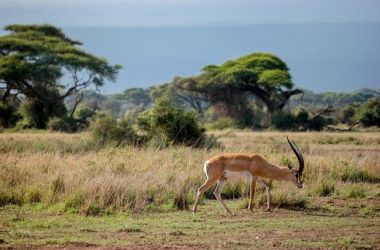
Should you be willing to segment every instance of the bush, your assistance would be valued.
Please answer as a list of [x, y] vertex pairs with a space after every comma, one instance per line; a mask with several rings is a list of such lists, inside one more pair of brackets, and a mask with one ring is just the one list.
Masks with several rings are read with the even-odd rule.
[[360, 121], [364, 126], [380, 126], [380, 100], [377, 98], [371, 98], [366, 102], [361, 105], [358, 109], [355, 115], [356, 120]]
[[116, 146], [134, 145], [138, 145], [142, 143], [143, 139], [137, 133], [128, 122], [124, 120], [118, 121], [110, 115], [99, 116], [91, 126], [91, 130], [93, 138], [98, 142], [102, 144], [113, 144]]
[[51, 118], [48, 123], [48, 129], [52, 131], [72, 132], [75, 132], [79, 130], [79, 125], [75, 119], [68, 117], [58, 118], [60, 117], [53, 117], [55, 118]]
[[206, 129], [215, 130], [234, 129], [238, 129], [239, 127], [238, 122], [233, 119], [229, 117], [223, 117], [211, 122], [209, 122], [205, 124]]
[[338, 118], [341, 123], [345, 123], [346, 124], [351, 125], [355, 123], [355, 119], [354, 118], [356, 110], [354, 105], [348, 105], [341, 109], [338, 115]]
[[192, 112], [188, 112], [175, 107], [169, 100], [161, 99], [155, 103], [152, 109], [146, 111], [139, 117], [138, 124], [140, 129], [151, 139], [158, 135], [161, 136], [160, 141], [164, 140], [166, 143], [179, 145], [194, 146], [202, 146], [205, 141], [205, 134], [204, 129], [200, 128], [197, 122], [196, 114]]
[[309, 117], [309, 113], [304, 109], [302, 108], [297, 109], [294, 113], [295, 121], [295, 122], [300, 125], [305, 125], [308, 121]]
[[297, 124], [296, 118], [293, 114], [289, 112], [284, 112], [280, 111], [275, 113], [274, 113], [271, 118], [271, 122], [275, 127], [276, 128], [282, 130], [291, 130], [295, 128], [296, 128]]
[[0, 127], [7, 128], [14, 127], [17, 122], [17, 121], [21, 119], [21, 115], [17, 112], [17, 110], [16, 106], [10, 103], [8, 103], [0, 101]]
[[[64, 117], [67, 113], [67, 109], [62, 101], [52, 102], [47, 102], [43, 100], [37, 99], [32, 99], [34, 100], [29, 100], [22, 103], [20, 107], [20, 113], [23, 118], [22, 124], [27, 128], [31, 128], [46, 129], [48, 122], [51, 117]], [[51, 90], [52, 98], [58, 94]]]

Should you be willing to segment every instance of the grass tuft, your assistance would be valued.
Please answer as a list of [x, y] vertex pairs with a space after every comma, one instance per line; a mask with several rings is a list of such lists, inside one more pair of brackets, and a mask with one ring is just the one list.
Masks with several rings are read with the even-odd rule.
[[320, 183], [315, 187], [311, 190], [311, 194], [314, 195], [316, 195], [322, 197], [332, 196], [334, 194], [335, 190], [335, 182], [331, 181], [323, 181]]
[[362, 186], [358, 184], [354, 184], [356, 185], [352, 185], [348, 186], [346, 190], [344, 190], [342, 196], [345, 198], [364, 198], [367, 196], [367, 192], [365, 188]]

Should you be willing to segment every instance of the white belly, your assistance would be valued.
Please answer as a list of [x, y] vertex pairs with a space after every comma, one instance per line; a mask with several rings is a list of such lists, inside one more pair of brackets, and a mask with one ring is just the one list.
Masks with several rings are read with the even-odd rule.
[[252, 176], [250, 172], [246, 171], [238, 171], [236, 172], [225, 170], [223, 176], [227, 179], [238, 179], [245, 178], [252, 179]]

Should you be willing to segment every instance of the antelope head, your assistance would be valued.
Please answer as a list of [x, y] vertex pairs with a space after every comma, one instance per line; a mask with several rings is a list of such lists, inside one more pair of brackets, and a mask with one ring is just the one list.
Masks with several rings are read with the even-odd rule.
[[302, 173], [304, 169], [304, 159], [300, 151], [294, 142], [294, 141], [289, 140], [288, 136], [287, 139], [287, 140], [289, 144], [296, 156], [298, 160], [299, 164], [299, 166], [297, 170], [293, 169], [289, 164], [288, 167], [289, 169], [293, 175], [293, 177], [291, 180], [298, 188], [302, 188], [302, 184], [303, 182], [301, 179]]

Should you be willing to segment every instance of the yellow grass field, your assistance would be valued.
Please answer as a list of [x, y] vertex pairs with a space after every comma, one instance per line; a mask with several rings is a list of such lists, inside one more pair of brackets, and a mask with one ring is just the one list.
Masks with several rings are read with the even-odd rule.
[[[370, 132], [354, 132], [350, 133], [218, 131], [213, 133], [222, 144], [222, 148], [209, 150], [178, 147], [160, 149], [151, 147], [143, 148], [124, 148], [102, 147], [90, 139], [89, 133], [67, 134], [43, 132], [0, 133], [0, 247], [77, 248], [89, 247], [152, 248], [230, 248], [245, 249], [250, 248], [313, 249], [360, 248], [371, 249], [380, 248], [380, 133]], [[246, 211], [248, 190], [247, 180], [236, 181], [226, 186], [223, 195], [236, 215], [230, 217], [225, 215], [223, 209], [212, 197], [212, 189], [208, 192], [196, 215], [187, 210], [193, 203], [196, 190], [204, 181], [203, 163], [207, 158], [223, 152], [257, 153], [272, 163], [284, 166], [289, 162], [296, 166], [297, 161], [286, 140], [286, 135], [294, 140], [305, 157], [304, 186], [301, 190], [289, 183], [271, 182], [274, 208], [273, 212], [262, 212], [265, 196], [263, 190], [258, 190], [255, 199], [255, 208], [253, 212]]]

